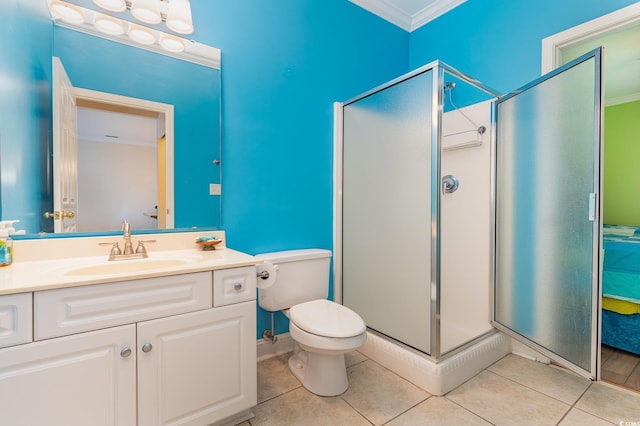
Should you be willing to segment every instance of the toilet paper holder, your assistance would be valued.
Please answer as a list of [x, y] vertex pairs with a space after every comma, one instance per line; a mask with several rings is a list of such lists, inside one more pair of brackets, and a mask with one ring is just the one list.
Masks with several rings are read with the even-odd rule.
[[257, 272], [256, 276], [264, 280], [268, 279], [270, 275], [269, 272], [269, 271], [264, 270], [262, 271]]

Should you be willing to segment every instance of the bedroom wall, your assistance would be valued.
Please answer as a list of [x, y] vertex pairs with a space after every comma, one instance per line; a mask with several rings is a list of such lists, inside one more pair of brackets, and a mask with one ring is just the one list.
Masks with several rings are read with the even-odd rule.
[[640, 155], [640, 101], [636, 101], [605, 108], [604, 147], [604, 223], [609, 224], [635, 226], [640, 226], [640, 173], [639, 163]]

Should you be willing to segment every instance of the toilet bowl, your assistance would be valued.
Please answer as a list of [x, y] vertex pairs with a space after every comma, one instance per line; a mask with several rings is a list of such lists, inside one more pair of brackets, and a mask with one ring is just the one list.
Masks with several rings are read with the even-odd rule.
[[258, 303], [263, 309], [273, 312], [280, 310], [290, 319], [290, 334], [295, 344], [294, 352], [289, 361], [289, 367], [292, 372], [309, 391], [322, 396], [333, 396], [341, 394], [347, 390], [348, 386], [345, 359], [345, 353], [356, 350], [366, 342], [366, 325], [358, 314], [347, 307], [326, 299], [328, 294], [331, 251], [319, 249], [306, 249], [262, 254], [255, 256], [265, 261], [264, 265], [258, 265], [258, 272], [268, 271], [272, 277], [267, 284], [258, 282]]
[[345, 354], [355, 350], [363, 345], [366, 341], [366, 326], [363, 321], [356, 313], [341, 305], [325, 299], [318, 299], [294, 306], [285, 313], [290, 318], [290, 334], [295, 343], [294, 353], [289, 360], [289, 367], [292, 372], [308, 390], [316, 394], [324, 396], [334, 396], [344, 393], [348, 387], [345, 359]]

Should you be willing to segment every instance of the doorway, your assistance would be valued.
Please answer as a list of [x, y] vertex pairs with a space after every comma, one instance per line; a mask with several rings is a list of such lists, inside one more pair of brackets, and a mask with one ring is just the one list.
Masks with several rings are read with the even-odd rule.
[[[640, 284], [640, 267], [635, 268], [635, 255], [640, 260], [640, 203], [634, 203], [629, 195], [640, 191], [640, 182], [637, 164], [629, 164], [629, 158], [636, 159], [640, 151], [631, 144], [626, 135], [635, 134], [627, 126], [636, 126], [637, 117], [640, 113], [640, 43], [640, 2], [546, 38], [542, 43], [542, 70], [543, 74], [600, 45], [605, 46], [604, 73], [605, 97], [604, 114], [603, 243], [604, 255], [602, 292], [603, 304], [601, 334], [601, 379], [640, 392], [640, 299], [640, 295], [631, 293], [622, 284]], [[621, 262], [621, 257], [628, 261]]]

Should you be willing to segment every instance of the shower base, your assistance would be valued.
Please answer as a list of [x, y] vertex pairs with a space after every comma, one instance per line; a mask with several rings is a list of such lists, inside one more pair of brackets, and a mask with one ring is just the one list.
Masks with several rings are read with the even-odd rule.
[[510, 352], [510, 338], [499, 332], [493, 333], [479, 341], [455, 354], [437, 362], [425, 355], [368, 331], [366, 344], [358, 351], [409, 381], [433, 395], [439, 396], [444, 395], [480, 372]]

